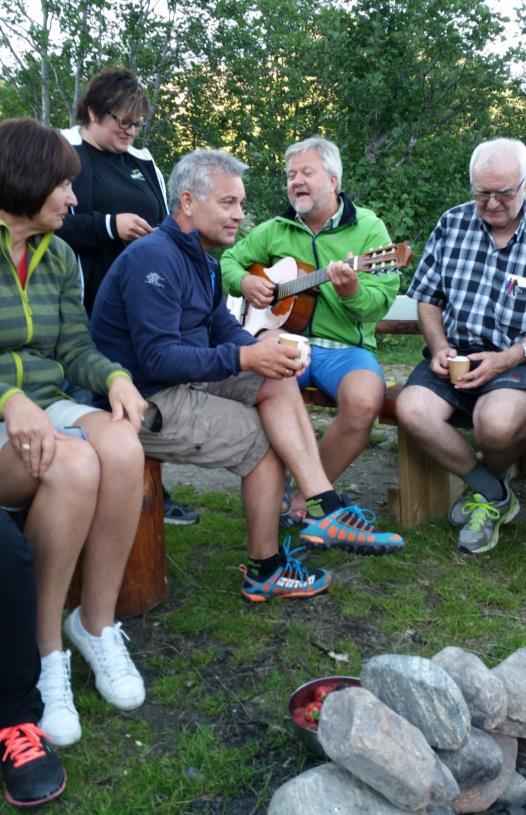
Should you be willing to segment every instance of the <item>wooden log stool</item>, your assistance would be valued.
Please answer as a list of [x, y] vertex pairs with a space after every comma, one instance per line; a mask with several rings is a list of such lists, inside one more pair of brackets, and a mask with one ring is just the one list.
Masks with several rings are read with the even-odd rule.
[[[124, 574], [115, 614], [116, 618], [125, 618], [141, 614], [150, 610], [168, 597], [169, 592], [164, 541], [163, 501], [160, 462], [147, 456], [145, 460], [143, 505], [136, 536]], [[76, 567], [66, 601], [66, 607], [70, 610], [80, 605], [82, 585], [82, 554]]]

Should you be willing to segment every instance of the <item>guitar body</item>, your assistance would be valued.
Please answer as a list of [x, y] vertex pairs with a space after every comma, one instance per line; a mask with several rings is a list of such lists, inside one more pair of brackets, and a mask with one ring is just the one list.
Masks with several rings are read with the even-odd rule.
[[[311, 291], [295, 296], [284, 298], [274, 305], [265, 309], [257, 309], [247, 303], [246, 314], [243, 325], [255, 337], [260, 331], [275, 328], [283, 328], [294, 333], [301, 333], [309, 323], [316, 303], [316, 294]], [[313, 271], [313, 267], [296, 260], [287, 256], [268, 269], [259, 264], [253, 264], [248, 271], [252, 274], [265, 278], [278, 285], [294, 280]]]

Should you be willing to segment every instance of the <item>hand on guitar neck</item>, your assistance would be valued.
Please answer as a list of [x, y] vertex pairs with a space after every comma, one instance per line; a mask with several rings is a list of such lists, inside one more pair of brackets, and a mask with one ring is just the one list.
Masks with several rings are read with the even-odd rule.
[[279, 342], [279, 332], [265, 332], [257, 343], [240, 347], [240, 363], [242, 371], [251, 371], [271, 379], [282, 379], [301, 374], [306, 367], [300, 362], [300, 354], [298, 350]]
[[[357, 273], [347, 261], [332, 261], [327, 267], [327, 275], [335, 290], [339, 297], [353, 297], [360, 291], [360, 282]], [[348, 254], [348, 260], [352, 259], [352, 254]]]

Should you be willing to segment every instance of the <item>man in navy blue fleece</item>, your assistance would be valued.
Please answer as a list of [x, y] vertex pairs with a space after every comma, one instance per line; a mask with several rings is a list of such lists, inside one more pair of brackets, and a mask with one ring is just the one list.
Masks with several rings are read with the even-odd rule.
[[304, 370], [297, 350], [279, 343], [277, 334], [269, 333], [258, 341], [242, 328], [228, 311], [222, 296], [219, 264], [207, 252], [216, 247], [233, 245], [242, 218], [245, 196], [242, 175], [247, 166], [223, 151], [197, 151], [184, 157], [175, 167], [169, 180], [170, 214], [152, 234], [130, 245], [115, 261], [99, 289], [92, 316], [92, 334], [100, 350], [126, 367], [149, 404], [140, 438], [148, 455], [164, 460], [213, 468], [224, 467], [242, 477], [242, 492], [249, 533], [249, 567], [244, 567], [243, 596], [253, 602], [264, 602], [274, 596], [309, 597], [327, 589], [332, 578], [325, 570], [309, 570], [288, 551], [279, 552], [277, 537], [285, 468], [289, 469], [308, 501], [302, 542], [314, 548], [340, 547], [350, 551], [375, 554], [400, 549], [404, 541], [396, 534], [376, 532], [350, 508], [343, 506], [322, 468], [315, 438], [295, 377]]

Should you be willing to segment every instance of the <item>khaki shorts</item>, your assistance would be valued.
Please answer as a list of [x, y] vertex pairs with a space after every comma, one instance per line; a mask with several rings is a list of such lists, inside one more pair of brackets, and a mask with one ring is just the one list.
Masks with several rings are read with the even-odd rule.
[[139, 436], [147, 455], [165, 461], [181, 464], [192, 464], [207, 468], [225, 468], [242, 477], [248, 475], [261, 460], [269, 449], [270, 445], [261, 423], [258, 411], [254, 406], [257, 394], [265, 378], [261, 376], [247, 371], [219, 382], [186, 384], [171, 387], [158, 392], [148, 398], [149, 405]]

